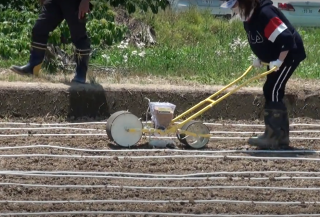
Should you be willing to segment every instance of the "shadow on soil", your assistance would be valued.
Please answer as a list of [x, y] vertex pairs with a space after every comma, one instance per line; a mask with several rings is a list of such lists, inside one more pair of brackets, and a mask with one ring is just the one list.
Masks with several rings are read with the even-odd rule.
[[[299, 157], [316, 155], [318, 154], [314, 150], [291, 147], [287, 147], [289, 148], [281, 149], [257, 149], [240, 150], [234, 154], [239, 153], [244, 154], [255, 157], [278, 157], [299, 158]], [[148, 142], [147, 142], [129, 147], [123, 147], [113, 143], [109, 143], [107, 144], [108, 148], [115, 150], [126, 149], [160, 149], [167, 150], [174, 149], [187, 150], [189, 151], [196, 150], [198, 153], [202, 151], [204, 152], [209, 150], [205, 149], [194, 149], [185, 145], [179, 143], [175, 144], [167, 144], [167, 147], [161, 147], [163, 148], [155, 147], [151, 146]]]
[[257, 157], [286, 157], [291, 158], [296, 157], [298, 158], [302, 156], [316, 155], [318, 153], [314, 151], [309, 149], [303, 149], [292, 147], [287, 147], [289, 148], [279, 149], [272, 149], [274, 150], [268, 149], [256, 149], [257, 152], [243, 152], [246, 154]]
[[111, 142], [107, 144], [108, 148], [115, 150], [124, 149], [161, 149], [165, 150], [176, 149], [181, 149], [179, 145], [175, 142], [167, 141], [163, 140], [161, 140], [165, 142], [162, 142], [156, 146], [155, 145], [151, 140], [150, 143], [147, 141], [143, 143], [136, 145], [134, 145], [130, 147], [123, 147]]
[[98, 121], [104, 120], [110, 116], [109, 108], [107, 103], [106, 94], [104, 89], [101, 85], [96, 83], [94, 84], [86, 84], [68, 83], [64, 83], [69, 86], [68, 90], [69, 94], [69, 108], [67, 121], [71, 122], [75, 122], [80, 119], [85, 122], [86, 121], [93, 121], [91, 120]]
[[124, 147], [117, 145], [113, 143], [109, 143], [108, 142], [107, 147], [113, 150], [128, 149], [153, 149], [153, 147], [148, 144], [148, 142], [141, 144], [132, 146], [130, 147]]

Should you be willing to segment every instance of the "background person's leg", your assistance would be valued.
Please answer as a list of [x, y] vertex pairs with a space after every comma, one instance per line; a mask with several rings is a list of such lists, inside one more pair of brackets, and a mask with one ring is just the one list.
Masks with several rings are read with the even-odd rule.
[[286, 106], [283, 101], [286, 85], [288, 80], [298, 66], [300, 62], [294, 62], [291, 58], [285, 60], [281, 67], [276, 71], [268, 75], [265, 83], [263, 89], [265, 100], [264, 112], [265, 132], [262, 136], [257, 137], [253, 137], [248, 140], [248, 143], [252, 145], [257, 146], [264, 148], [275, 146], [289, 146], [289, 120]]
[[63, 9], [63, 13], [70, 30], [72, 42], [76, 48], [75, 54], [76, 66], [75, 78], [71, 81], [82, 83], [86, 83], [86, 78], [88, 67], [91, 49], [91, 43], [87, 33], [86, 26], [86, 19], [78, 19], [78, 15], [80, 0], [69, 0], [67, 1], [61, 2], [61, 6]]
[[14, 72], [25, 75], [25, 74], [29, 75], [33, 74], [38, 75], [45, 55], [49, 33], [55, 29], [63, 20], [62, 13], [56, 0], [46, 0], [43, 5], [39, 16], [32, 30], [32, 37], [30, 55], [29, 61], [26, 65], [22, 66], [12, 66], [11, 68]]

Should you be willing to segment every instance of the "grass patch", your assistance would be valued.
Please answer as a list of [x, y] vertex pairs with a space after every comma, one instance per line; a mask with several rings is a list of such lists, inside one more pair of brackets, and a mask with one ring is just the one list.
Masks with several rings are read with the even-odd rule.
[[[92, 70], [99, 68], [99, 76], [114, 76], [119, 77], [115, 81], [130, 77], [154, 77], [166, 79], [173, 78], [205, 84], [226, 84], [242, 74], [251, 63], [252, 53], [246, 39], [246, 35], [241, 22], [237, 21], [230, 23], [226, 20], [212, 17], [208, 11], [199, 11], [191, 7], [189, 11], [178, 13], [173, 13], [169, 10], [163, 11], [156, 15], [149, 13], [135, 13], [133, 17], [151, 25], [155, 29], [157, 44], [153, 46], [138, 48], [129, 44], [116, 42], [110, 46], [96, 34], [105, 35], [101, 21], [90, 17], [88, 25], [89, 33], [94, 37], [93, 44], [95, 51], [91, 60]], [[16, 19], [14, 25], [9, 25], [5, 19], [0, 20], [1, 56], [0, 67], [5, 68], [12, 64], [24, 64], [28, 59], [28, 45], [32, 27], [36, 14], [27, 12], [15, 14], [22, 19]], [[293, 77], [299, 78], [320, 79], [320, 71], [318, 67], [320, 47], [319, 43], [320, 37], [320, 28], [297, 28], [304, 41], [307, 53], [307, 58], [300, 66]], [[52, 33], [57, 39], [60, 29]], [[64, 23], [61, 28], [65, 31], [67, 27]], [[71, 52], [71, 43], [66, 51]], [[99, 32], [94, 31], [99, 27]], [[119, 32], [125, 30], [119, 28]], [[113, 70], [103, 70], [105, 68]]]

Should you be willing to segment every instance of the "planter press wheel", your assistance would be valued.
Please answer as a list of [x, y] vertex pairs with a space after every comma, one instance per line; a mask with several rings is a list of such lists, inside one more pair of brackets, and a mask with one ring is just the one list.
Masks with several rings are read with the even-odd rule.
[[[196, 149], [200, 149], [204, 147], [208, 144], [210, 138], [202, 137], [194, 137], [190, 135], [186, 135], [182, 133], [181, 134], [177, 134], [178, 140], [182, 143], [189, 147]], [[200, 134], [210, 134], [210, 130], [209, 129], [206, 125], [201, 122], [197, 121], [191, 121], [182, 126], [181, 130], [189, 131], [190, 132]]]
[[[142, 136], [142, 132], [143, 126], [142, 122], [136, 116], [131, 113], [127, 111], [118, 111], [111, 115], [107, 121], [106, 127], [106, 131], [108, 136], [110, 140], [114, 142], [118, 145], [124, 147], [129, 147], [134, 145], [138, 143], [140, 140]], [[138, 130], [137, 132], [129, 132], [126, 130], [130, 128], [134, 128]]]

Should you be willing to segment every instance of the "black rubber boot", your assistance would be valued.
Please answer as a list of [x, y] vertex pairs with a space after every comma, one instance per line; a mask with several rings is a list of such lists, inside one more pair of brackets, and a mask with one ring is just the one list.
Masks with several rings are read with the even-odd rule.
[[13, 65], [10, 68], [12, 71], [21, 75], [33, 75], [38, 76], [42, 65], [45, 54], [47, 47], [47, 45], [46, 44], [42, 44], [33, 42], [31, 44], [30, 56], [29, 61], [26, 65], [20, 66]]
[[264, 118], [265, 126], [266, 124], [265, 132], [263, 135], [256, 137], [249, 138], [248, 143], [253, 146], [256, 146], [260, 148], [284, 148], [288, 147], [290, 142], [289, 139], [289, 123], [288, 114], [286, 109], [275, 109], [265, 108]]
[[76, 72], [74, 77], [71, 82], [82, 83], [82, 84], [86, 83], [86, 78], [88, 67], [90, 57], [90, 53], [91, 49], [84, 50], [76, 49], [75, 57], [76, 65]]
[[268, 111], [267, 113], [265, 109], [264, 114], [264, 118], [265, 130], [263, 134], [259, 136], [255, 137], [253, 137], [249, 138], [248, 143], [252, 145], [257, 144], [255, 143], [259, 143], [259, 141], [261, 141], [265, 140], [269, 132], [269, 128], [267, 126], [268, 118], [268, 114], [269, 116]]
[[290, 131], [289, 122], [289, 118], [287, 110], [285, 110], [285, 112], [284, 110], [282, 114], [283, 116], [283, 133], [280, 138], [279, 142], [279, 146], [282, 147], [289, 147], [290, 141]]

